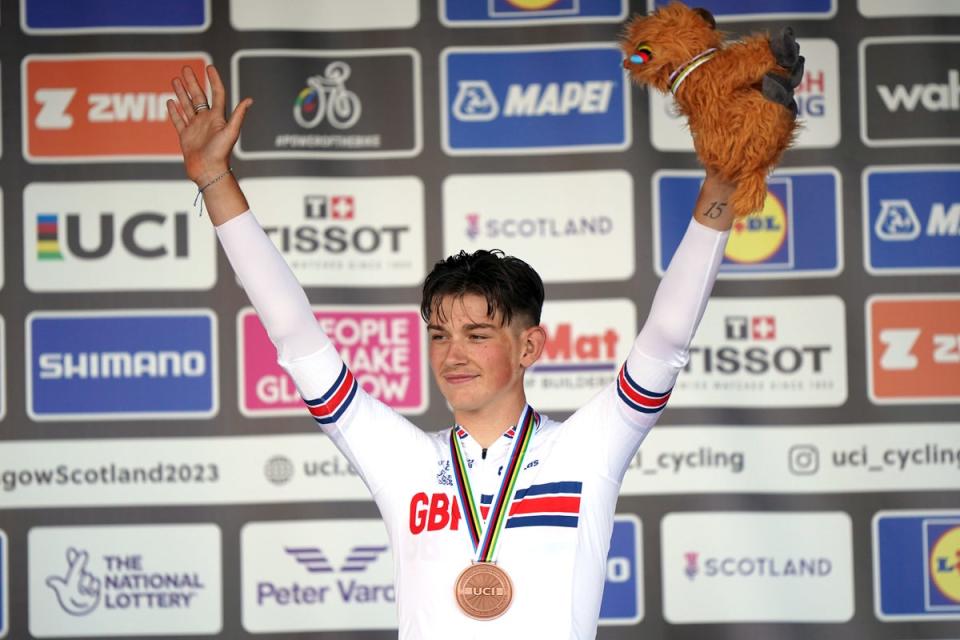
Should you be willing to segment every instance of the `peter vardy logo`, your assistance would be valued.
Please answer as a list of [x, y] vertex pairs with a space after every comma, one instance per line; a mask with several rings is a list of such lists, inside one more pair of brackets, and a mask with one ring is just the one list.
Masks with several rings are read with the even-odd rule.
[[630, 145], [629, 90], [621, 68], [622, 54], [617, 47], [598, 43], [523, 47], [449, 48], [442, 53], [443, 145], [448, 154], [455, 155], [549, 153], [622, 150]]
[[[720, 278], [805, 278], [837, 275], [843, 267], [842, 254], [840, 176], [833, 168], [780, 170], [768, 180], [768, 190], [763, 209], [755, 214], [738, 220], [731, 231], [720, 270]], [[686, 230], [681, 211], [692, 211], [703, 176], [700, 172], [667, 170], [657, 172], [654, 177], [655, 264], [658, 274], [664, 273]]]
[[36, 312], [27, 317], [28, 412], [34, 420], [121, 419], [135, 417], [169, 418], [208, 417], [217, 412], [215, 329], [215, 319], [209, 311], [152, 311], [64, 312]]
[[960, 620], [960, 513], [953, 511], [889, 511], [877, 513], [873, 522], [873, 544], [875, 579], [875, 605], [878, 617], [885, 621], [928, 620]]
[[626, 17], [627, 6], [626, 0], [482, 0], [470, 2], [459, 0], [441, 0], [441, 21], [448, 27], [473, 26], [505, 26], [511, 24], [549, 24], [559, 22], [583, 23], [592, 22], [617, 22]]
[[389, 549], [386, 545], [374, 546], [353, 546], [339, 568], [335, 568], [320, 547], [284, 547], [285, 552], [291, 556], [310, 573], [357, 572], [363, 572], [384, 553]]
[[867, 271], [878, 275], [917, 273], [960, 273], [960, 165], [931, 165], [926, 166], [898, 166], [868, 167], [863, 175], [864, 228], [865, 258]]
[[[861, 137], [868, 146], [960, 145], [960, 40], [960, 36], [897, 36], [868, 38], [862, 40], [859, 48]], [[925, 65], [910, 64], [914, 60], [926, 60]]]

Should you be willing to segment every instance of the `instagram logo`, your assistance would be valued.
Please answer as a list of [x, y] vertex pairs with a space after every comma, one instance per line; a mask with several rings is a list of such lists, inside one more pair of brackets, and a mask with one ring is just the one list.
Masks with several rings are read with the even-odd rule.
[[792, 446], [788, 453], [788, 467], [790, 472], [796, 475], [811, 475], [817, 472], [819, 468], [819, 450], [813, 445], [805, 445]]

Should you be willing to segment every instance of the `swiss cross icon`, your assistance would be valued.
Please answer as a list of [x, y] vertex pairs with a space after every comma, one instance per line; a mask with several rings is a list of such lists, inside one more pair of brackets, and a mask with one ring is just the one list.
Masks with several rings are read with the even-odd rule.
[[776, 324], [774, 316], [755, 316], [751, 318], [751, 335], [754, 340], [771, 340], [776, 339]]
[[354, 219], [354, 200], [353, 196], [346, 196], [336, 195], [331, 197], [331, 218], [336, 219]]

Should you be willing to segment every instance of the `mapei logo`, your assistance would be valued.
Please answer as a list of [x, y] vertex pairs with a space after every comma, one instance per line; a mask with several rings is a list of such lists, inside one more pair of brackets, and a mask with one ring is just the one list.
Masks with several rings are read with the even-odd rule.
[[[828, 19], [834, 17], [837, 9], [836, 0], [766, 0], [762, 3], [745, 1], [717, 0], [698, 0], [697, 5], [711, 12], [719, 22], [755, 20], [768, 20], [788, 18], [797, 19]], [[668, 5], [671, 0], [647, 0], [648, 11]]]
[[954, 403], [960, 402], [960, 295], [951, 294], [875, 295], [867, 301], [867, 352], [868, 390], [871, 400], [877, 404]]
[[570, 23], [618, 22], [627, 16], [627, 0], [482, 0], [475, 2], [465, 2], [458, 0], [441, 0], [440, 19], [447, 27], [499, 27], [511, 25], [554, 24], [559, 22]]
[[960, 273], [960, 165], [929, 165], [925, 166], [896, 166], [868, 167], [863, 173], [863, 186], [865, 265], [868, 272], [877, 275], [894, 275], [916, 273]]
[[[254, 98], [263, 117], [245, 126], [236, 150], [240, 158], [384, 158], [417, 156], [422, 148], [422, 121], [420, 89], [420, 57], [416, 50], [408, 48], [390, 49], [320, 50], [259, 49], [238, 51], [232, 58], [232, 87], [234, 103], [246, 96]], [[285, 69], [281, 75], [275, 71], [279, 68]]]
[[[859, 50], [861, 137], [865, 145], [874, 147], [960, 144], [960, 73], [960, 36], [904, 36], [867, 38], [861, 41]], [[929, 62], [922, 65], [912, 64], [908, 61], [921, 59]]]
[[188, 65], [200, 74], [211, 59], [204, 53], [184, 54], [137, 53], [126, 54], [29, 55], [22, 62], [23, 153], [28, 162], [112, 162], [128, 160], [180, 161], [181, 155], [177, 138], [168, 121], [166, 101], [175, 97], [173, 92], [158, 88], [168, 87], [171, 77], [178, 75], [183, 66]]
[[621, 67], [622, 55], [618, 48], [605, 43], [517, 47], [447, 48], [441, 55], [441, 98], [443, 109], [443, 147], [449, 155], [471, 155], [605, 151], [622, 150], [630, 146], [629, 89]]
[[24, 189], [24, 261], [26, 286], [33, 291], [85, 291], [207, 289], [213, 286], [216, 278], [215, 238], [207, 222], [183, 209], [184, 200], [191, 196], [189, 187], [179, 182], [145, 181], [61, 183], [31, 183]]
[[[755, 214], [737, 220], [730, 234], [720, 269], [720, 278], [771, 279], [820, 277], [838, 274], [842, 269], [842, 242], [840, 174], [833, 168], [783, 169], [768, 179], [768, 190], [763, 209]], [[653, 177], [655, 248], [654, 255], [656, 272], [662, 275], [666, 270], [687, 229], [690, 212], [694, 209], [702, 179], [702, 172], [666, 170], [657, 172]]]
[[960, 511], [880, 511], [873, 518], [874, 603], [877, 616], [882, 621], [935, 620], [960, 620]]
[[185, 309], [172, 311], [33, 312], [26, 318], [27, 366], [27, 412], [33, 420], [72, 420], [146, 418], [165, 419], [210, 417], [218, 411], [217, 390], [216, 319], [210, 311]]
[[84, 33], [192, 33], [205, 31], [209, 27], [211, 13], [210, 0], [172, 0], [163, 5], [133, 4], [125, 0], [97, 0], [95, 8], [81, 5], [73, 0], [20, 0], [21, 10], [21, 26], [24, 32], [33, 35], [54, 35]]

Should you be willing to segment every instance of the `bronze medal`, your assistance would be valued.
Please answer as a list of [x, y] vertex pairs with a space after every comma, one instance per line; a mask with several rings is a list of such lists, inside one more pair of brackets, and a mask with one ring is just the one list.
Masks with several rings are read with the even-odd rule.
[[462, 611], [468, 616], [478, 620], [490, 620], [501, 616], [510, 606], [512, 599], [512, 583], [506, 572], [493, 563], [479, 562], [465, 569], [459, 576], [455, 584], [455, 594], [456, 600]]

